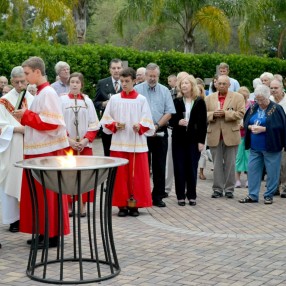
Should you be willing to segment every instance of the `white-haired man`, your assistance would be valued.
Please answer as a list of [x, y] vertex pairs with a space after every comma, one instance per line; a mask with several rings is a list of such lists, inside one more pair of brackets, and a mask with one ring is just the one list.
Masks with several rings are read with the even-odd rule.
[[54, 88], [58, 95], [65, 93], [65, 94], [69, 92], [69, 86], [68, 82], [70, 75], [70, 67], [68, 63], [61, 61], [59, 61], [55, 66], [55, 71], [58, 78], [58, 80], [52, 84], [50, 85]]
[[[16, 118], [12, 114], [15, 109], [15, 106], [23, 89], [26, 89], [27, 84], [22, 66], [17, 66], [12, 69], [11, 76], [11, 83], [14, 88], [0, 99], [0, 159], [1, 163], [0, 168], [0, 192], [2, 204], [2, 216], [3, 224], [10, 224], [9, 231], [14, 232], [19, 231], [19, 204], [22, 180], [22, 169], [16, 168], [12, 164], [23, 159], [23, 140], [24, 128]], [[28, 92], [26, 92], [23, 103], [26, 107], [30, 106], [33, 100], [33, 96]]]
[[145, 81], [145, 77], [146, 69], [145, 67], [141, 67], [137, 69], [136, 72], [136, 84], [139, 84]]

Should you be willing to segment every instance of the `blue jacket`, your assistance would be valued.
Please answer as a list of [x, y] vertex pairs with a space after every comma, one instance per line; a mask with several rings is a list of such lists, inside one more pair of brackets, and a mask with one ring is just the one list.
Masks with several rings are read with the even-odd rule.
[[[274, 102], [270, 101], [270, 103], [267, 108], [265, 112], [266, 116], [266, 152], [278, 152], [282, 150], [286, 145], [286, 118], [285, 113], [282, 107]], [[250, 149], [251, 143], [251, 130], [248, 129], [250, 118], [256, 113], [259, 106], [256, 102], [254, 105], [250, 106], [246, 113], [244, 117], [244, 127], [246, 132], [245, 139], [245, 149]]]

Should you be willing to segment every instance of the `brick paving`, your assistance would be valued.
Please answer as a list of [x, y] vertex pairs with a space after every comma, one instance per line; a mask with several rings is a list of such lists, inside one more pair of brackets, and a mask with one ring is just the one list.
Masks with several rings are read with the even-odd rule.
[[[264, 205], [262, 198], [258, 204], [241, 204], [237, 201], [248, 193], [246, 188], [236, 189], [234, 199], [228, 199], [224, 197], [217, 199], [211, 199], [212, 173], [208, 162], [205, 181], [198, 180], [198, 194], [197, 205], [193, 207], [188, 205], [184, 207], [178, 206], [173, 189], [169, 198], [165, 199], [167, 207], [161, 208], [155, 207], [141, 210], [141, 215], [137, 218], [128, 217], [124, 218], [117, 217], [117, 209], [113, 209], [113, 227], [117, 253], [121, 270], [120, 274], [114, 278], [96, 284], [117, 286], [188, 285], [202, 285], [237, 286], [248, 285], [252, 286], [265, 285], [286, 285], [286, 215], [285, 208], [286, 200], [275, 196], [273, 205]], [[29, 251], [26, 241], [30, 235], [19, 233], [12, 234], [8, 231], [8, 227], [0, 224], [0, 240], [2, 244], [0, 251], [0, 285], [45, 285], [42, 283], [30, 280], [25, 273]], [[95, 145], [96, 155], [101, 155], [102, 151], [99, 139]], [[86, 217], [82, 221], [83, 229], [87, 228]], [[261, 190], [263, 191], [265, 183], [263, 181]], [[74, 275], [71, 268], [70, 277]]]

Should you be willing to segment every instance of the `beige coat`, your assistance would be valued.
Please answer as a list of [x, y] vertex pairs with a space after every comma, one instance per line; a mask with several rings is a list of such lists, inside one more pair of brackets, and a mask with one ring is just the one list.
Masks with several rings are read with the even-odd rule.
[[225, 100], [223, 109], [225, 112], [225, 117], [219, 118], [214, 118], [213, 114], [218, 108], [218, 91], [206, 97], [207, 115], [208, 121], [207, 138], [207, 142], [208, 146], [213, 147], [218, 145], [222, 133], [223, 138], [225, 145], [230, 146], [234, 146], [240, 144], [240, 123], [244, 116], [245, 110], [245, 101], [243, 96], [237, 92], [233, 92], [229, 91], [227, 95]]

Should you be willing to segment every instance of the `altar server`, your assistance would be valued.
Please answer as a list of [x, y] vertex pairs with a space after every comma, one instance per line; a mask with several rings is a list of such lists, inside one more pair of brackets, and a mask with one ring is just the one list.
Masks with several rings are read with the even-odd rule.
[[[86, 95], [82, 93], [84, 85], [84, 78], [82, 74], [77, 72], [70, 75], [68, 82], [71, 91], [67, 94], [64, 94], [60, 96], [62, 103], [64, 118], [67, 128], [69, 142], [70, 146], [67, 152], [71, 151], [73, 155], [93, 155], [92, 148], [92, 143], [96, 137], [99, 127], [99, 121], [92, 100]], [[82, 217], [86, 216], [85, 204], [88, 200], [88, 193], [84, 193], [82, 196], [82, 200], [83, 204], [81, 208], [81, 215]], [[93, 203], [93, 192], [92, 190], [89, 201]], [[69, 203], [71, 203], [71, 199], [69, 199]], [[71, 213], [71, 205], [70, 207], [70, 215]]]
[[152, 206], [150, 179], [148, 163], [148, 149], [146, 136], [152, 136], [155, 130], [150, 109], [146, 98], [133, 89], [136, 77], [136, 72], [131, 68], [126, 68], [120, 74], [120, 80], [123, 91], [111, 97], [107, 105], [102, 118], [100, 122], [103, 128], [103, 132], [107, 134], [112, 134], [112, 138], [110, 150], [110, 156], [129, 159], [129, 164], [118, 168], [116, 177], [112, 204], [119, 207], [118, 216], [124, 217], [128, 215], [135, 216], [139, 216], [138, 208], [147, 207]]
[[[15, 116], [21, 121], [21, 124], [25, 126], [24, 149], [25, 158], [30, 158], [51, 156], [64, 155], [64, 149], [69, 146], [64, 118], [62, 113], [61, 102], [59, 97], [55, 91], [46, 80], [45, 73], [45, 65], [42, 59], [38, 57], [31, 57], [22, 64], [26, 78], [29, 84], [37, 84], [37, 93], [31, 106], [29, 109], [23, 108], [14, 112]], [[31, 200], [25, 175], [24, 177], [21, 197], [20, 212], [20, 231], [28, 233], [32, 233], [32, 213]], [[58, 194], [47, 189], [47, 199], [49, 214], [49, 246], [53, 247], [57, 246], [58, 226]], [[45, 211], [42, 188], [38, 182], [36, 182], [37, 196], [39, 207], [39, 231], [42, 236], [44, 233], [44, 217]], [[63, 197], [64, 234], [69, 234], [69, 224], [67, 198], [64, 194]], [[29, 239], [28, 243], [32, 243]], [[40, 246], [42, 248], [43, 242]]]

